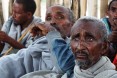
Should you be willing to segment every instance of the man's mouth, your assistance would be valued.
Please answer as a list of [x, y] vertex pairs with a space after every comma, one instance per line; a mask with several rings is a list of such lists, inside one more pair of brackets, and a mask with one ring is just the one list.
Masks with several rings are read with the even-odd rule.
[[88, 56], [86, 53], [75, 53], [76, 60], [77, 59], [81, 59], [84, 60], [82, 59], [86, 60]]
[[16, 24], [16, 20], [14, 19], [13, 20]]
[[117, 18], [113, 18], [113, 21], [117, 21]]

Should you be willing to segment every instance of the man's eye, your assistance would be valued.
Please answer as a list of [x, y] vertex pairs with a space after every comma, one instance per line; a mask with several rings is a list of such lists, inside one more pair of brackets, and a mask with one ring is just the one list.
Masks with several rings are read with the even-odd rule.
[[74, 38], [75, 41], [78, 41], [80, 39], [78, 38]]
[[64, 19], [64, 16], [58, 16], [57, 19]]
[[95, 39], [91, 37], [87, 37], [86, 40], [86, 41], [91, 42]]
[[46, 19], [47, 21], [51, 20], [51, 17], [47, 17]]
[[111, 8], [111, 11], [114, 12], [116, 11], [116, 8]]

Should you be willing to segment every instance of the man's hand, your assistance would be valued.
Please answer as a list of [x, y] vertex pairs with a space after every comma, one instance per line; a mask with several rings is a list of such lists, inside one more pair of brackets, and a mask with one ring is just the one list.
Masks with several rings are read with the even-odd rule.
[[111, 35], [110, 33], [108, 37], [108, 38], [110, 42], [115, 43], [117, 43], [117, 31], [112, 31]]
[[112, 23], [111, 27], [112, 31], [117, 31], [117, 17], [116, 19], [112, 19], [114, 20], [110, 22], [112, 22], [111, 25]]
[[1, 52], [2, 51], [4, 47], [4, 43], [1, 41], [0, 42], [0, 54]]
[[113, 19], [111, 27], [112, 31], [111, 34], [109, 34], [108, 38], [110, 42], [115, 43], [117, 43], [117, 19]]
[[55, 30], [56, 30], [56, 29], [48, 24], [47, 24], [43, 22], [43, 23], [34, 24], [37, 26], [35, 26], [31, 29], [31, 33], [32, 37], [35, 37], [37, 35], [41, 36], [45, 36], [48, 32]]
[[[0, 32], [0, 42], [5, 43], [3, 42], [7, 43], [13, 47], [17, 49], [21, 49], [25, 47], [24, 45], [23, 45], [19, 42], [6, 34], [5, 32], [1, 31]], [[3, 45], [4, 47], [4, 44], [0, 45], [2, 46]]]
[[0, 41], [7, 42], [8, 39], [9, 41], [9, 37], [5, 32], [1, 31], [0, 31]]

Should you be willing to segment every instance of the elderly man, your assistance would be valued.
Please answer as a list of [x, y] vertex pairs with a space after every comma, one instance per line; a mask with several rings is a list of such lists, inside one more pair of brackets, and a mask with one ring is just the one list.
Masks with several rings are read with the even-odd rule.
[[[2, 45], [1, 47], [0, 46], [2, 52], [1, 52], [2, 54], [6, 53], [7, 50], [11, 47], [15, 48], [10, 52], [16, 53], [18, 50], [28, 46], [30, 43], [28, 42], [32, 39], [28, 31], [29, 29], [30, 31], [30, 28], [34, 26], [36, 22], [41, 22], [41, 19], [33, 16], [34, 13], [36, 9], [36, 4], [34, 0], [14, 0], [13, 7], [13, 11], [12, 16], [7, 20], [9, 21], [5, 22], [0, 32], [0, 45]], [[3, 46], [3, 49], [1, 48]]]
[[103, 55], [107, 52], [109, 44], [108, 45], [107, 31], [104, 24], [99, 20], [95, 18], [82, 18], [78, 20], [74, 25], [71, 31], [71, 45], [72, 51], [75, 57], [75, 64], [76, 64], [74, 68], [74, 73], [72, 77], [75, 78], [79, 77], [80, 78], [111, 78], [109, 77], [113, 78], [116, 78], [117, 76], [117, 72], [115, 71], [115, 67], [108, 58], [109, 57], [107, 57]]
[[[37, 40], [32, 44], [28, 46], [30, 47], [19, 50], [17, 54], [11, 54], [7, 56], [2, 56], [4, 57], [0, 58], [0, 77], [3, 78], [19, 78], [21, 76], [30, 72], [44, 70], [49, 70], [59, 72], [65, 72], [60, 69], [62, 68], [60, 68], [55, 65], [54, 66], [53, 60], [55, 60], [56, 59], [51, 59], [51, 52], [49, 50], [48, 43], [45, 36], [42, 37], [37, 39]], [[54, 6], [52, 6], [47, 9], [45, 22], [46, 22], [47, 25], [50, 25], [58, 27], [58, 30], [59, 28], [61, 34], [63, 33], [64, 35], [63, 36], [66, 41], [67, 41], [67, 36], [71, 35], [70, 34], [70, 30], [74, 22], [73, 14], [72, 11], [67, 8], [63, 7], [65, 6], [56, 5]], [[46, 24], [38, 24], [41, 25], [42, 27]], [[33, 28], [32, 33], [34, 29], [35, 31], [35, 28]], [[35, 33], [33, 34], [37, 33], [39, 32], [33, 32]], [[41, 34], [37, 34], [37, 36], [39, 35]], [[56, 32], [55, 35], [57, 35]], [[36, 35], [32, 35], [34, 36]], [[71, 52], [70, 54], [72, 54]], [[64, 30], [66, 31], [63, 31]]]
[[[63, 48], [66, 47], [67, 47], [67, 45], [66, 43], [61, 37], [51, 36], [51, 40], [49, 39], [47, 39], [51, 41], [52, 42], [48, 44], [51, 46], [51, 47], [58, 61], [57, 63], [63, 70], [65, 66], [65, 70], [67, 67], [68, 69], [65, 74], [61, 77], [59, 76], [62, 76], [57, 74], [59, 73], [51, 72], [47, 72], [44, 74], [40, 74], [41, 72], [32, 73], [24, 76], [21, 78], [37, 78], [35, 77], [44, 78], [117, 78], [117, 71], [115, 70], [115, 66], [111, 62], [107, 56], [104, 56], [106, 53], [108, 49], [109, 45], [107, 35], [107, 30], [105, 26], [105, 24], [101, 23], [103, 22], [93, 17], [83, 17], [85, 18], [80, 18], [73, 26], [71, 30], [71, 38], [70, 45], [75, 58], [75, 63], [74, 70], [71, 70], [72, 67], [74, 63], [73, 57], [70, 57], [69, 54], [72, 51], [68, 48]], [[59, 42], [61, 41], [62, 42], [55, 46], [52, 44], [56, 44], [59, 40]], [[70, 74], [68, 73], [72, 71], [74, 71]], [[48, 34], [52, 34], [50, 31]], [[67, 64], [70, 62], [72, 64]], [[43, 72], [44, 73], [44, 70]]]
[[117, 72], [115, 71], [115, 67], [108, 58], [109, 57], [103, 56], [106, 52], [106, 50], [108, 50], [109, 43], [108, 45], [107, 31], [104, 24], [99, 20], [95, 18], [89, 18], [85, 17], [87, 18], [82, 18], [77, 21], [74, 25], [71, 31], [71, 45], [72, 51], [75, 57], [75, 62], [74, 73], [72, 77], [75, 78], [79, 77], [80, 78], [110, 78], [110, 77], [112, 78], [116, 78], [117, 76]]

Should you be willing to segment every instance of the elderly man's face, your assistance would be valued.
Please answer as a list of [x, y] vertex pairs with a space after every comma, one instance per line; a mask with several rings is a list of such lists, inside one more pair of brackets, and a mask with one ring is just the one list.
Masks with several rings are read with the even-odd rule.
[[79, 22], [78, 24], [77, 22], [77, 27], [75, 27], [71, 33], [71, 46], [73, 53], [75, 56], [76, 60], [76, 64], [78, 64], [82, 69], [86, 69], [95, 64], [100, 58], [103, 51], [102, 46], [103, 48], [103, 41], [101, 39], [101, 35], [100, 35], [98, 30], [95, 24], [91, 22], [86, 22], [88, 23], [83, 22]]
[[53, 26], [54, 27], [56, 27], [59, 32], [64, 36], [69, 36], [70, 35], [70, 31], [72, 24], [73, 26], [72, 22], [69, 17], [70, 17], [70, 14], [68, 9], [62, 6], [53, 6], [49, 8], [48, 8], [46, 12], [46, 19], [45, 17], [46, 23], [47, 23]]

